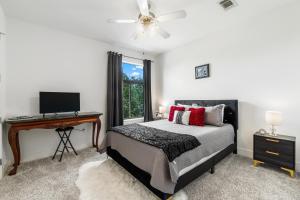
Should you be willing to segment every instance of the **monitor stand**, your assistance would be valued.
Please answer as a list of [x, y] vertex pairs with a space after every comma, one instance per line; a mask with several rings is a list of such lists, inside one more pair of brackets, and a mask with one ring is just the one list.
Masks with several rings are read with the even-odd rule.
[[[53, 113], [55, 119], [56, 118], [60, 115], [57, 113]], [[76, 117], [80, 114], [79, 113], [78, 111], [75, 111], [74, 114]], [[44, 113], [43, 112], [42, 116], [45, 120], [46, 117], [46, 114]], [[72, 115], [70, 113], [67, 115]], [[62, 113], [62, 115], [63, 115], [63, 114]]]
[[[57, 118], [59, 114], [55, 113], [53, 113], [53, 116], [55, 116], [51, 118], [56, 118]], [[46, 118], [46, 114], [44, 112], [42, 115], [44, 119]], [[50, 116], [51, 117], [51, 115], [47, 115]]]

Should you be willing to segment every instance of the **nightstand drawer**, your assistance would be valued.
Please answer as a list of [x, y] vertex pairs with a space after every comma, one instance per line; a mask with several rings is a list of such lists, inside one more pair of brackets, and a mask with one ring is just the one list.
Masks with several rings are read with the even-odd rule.
[[255, 149], [263, 151], [279, 152], [281, 154], [293, 156], [294, 152], [294, 147], [293, 142], [284, 140], [270, 138], [266, 137], [256, 136], [254, 137], [255, 143]]
[[[281, 154], [277, 154], [278, 153], [276, 152], [266, 152], [256, 151], [254, 154], [254, 159], [257, 160], [265, 162], [276, 165], [283, 167], [288, 167], [286, 168], [294, 169], [295, 167], [294, 158], [291, 156], [286, 156]], [[275, 153], [277, 153], [276, 154], [272, 154]]]
[[254, 156], [259, 155], [270, 158], [274, 160], [276, 160], [284, 162], [293, 162], [294, 159], [293, 155], [288, 155], [278, 152], [270, 150], [264, 150], [256, 149], [254, 155]]

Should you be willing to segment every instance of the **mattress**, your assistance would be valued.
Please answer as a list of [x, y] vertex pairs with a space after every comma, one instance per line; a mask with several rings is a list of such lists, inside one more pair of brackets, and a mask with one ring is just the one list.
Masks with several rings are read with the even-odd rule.
[[174, 124], [166, 120], [159, 120], [145, 123], [140, 123], [140, 125], [151, 127], [163, 130], [180, 134], [187, 134], [195, 136], [201, 144], [199, 147], [184, 153], [171, 162], [169, 162], [163, 151], [155, 147], [148, 145], [114, 132], [109, 132], [108, 137], [107, 145], [116, 150], [124, 157], [139, 168], [151, 174], [150, 184], [161, 191], [167, 193], [173, 193], [177, 182], [178, 178], [207, 160], [222, 150], [234, 143], [234, 130], [232, 125], [226, 124], [222, 127], [208, 126], [201, 127], [195, 126], [187, 126], [179, 124]]

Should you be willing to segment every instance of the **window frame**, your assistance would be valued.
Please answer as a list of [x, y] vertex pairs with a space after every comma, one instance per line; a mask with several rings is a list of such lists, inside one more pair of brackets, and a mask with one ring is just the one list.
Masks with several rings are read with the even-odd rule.
[[[130, 118], [122, 120], [124, 121], [124, 124], [139, 123], [144, 121], [144, 116], [142, 116], [140, 117]], [[135, 62], [131, 60], [133, 59], [123, 59], [122, 62], [122, 69], [123, 67], [123, 63], [129, 64], [137, 66], [140, 66], [144, 68], [142, 61], [140, 62]], [[126, 80], [125, 82], [122, 78], [122, 86], [124, 82], [130, 83], [141, 84], [143, 85], [144, 84], [144, 80], [142, 81], [130, 81]], [[123, 88], [122, 89], [123, 91]]]

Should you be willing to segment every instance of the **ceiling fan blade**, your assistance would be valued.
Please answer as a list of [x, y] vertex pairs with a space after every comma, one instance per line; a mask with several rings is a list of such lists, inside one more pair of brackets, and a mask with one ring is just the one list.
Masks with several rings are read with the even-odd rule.
[[149, 16], [149, 9], [148, 0], [137, 0], [138, 5], [141, 13], [143, 16]]
[[159, 26], [157, 29], [157, 33], [162, 36], [162, 37], [166, 39], [170, 37], [170, 34], [161, 28]]
[[185, 18], [187, 15], [186, 11], [182, 10], [178, 11], [177, 11], [167, 14], [157, 17], [157, 19], [159, 22], [163, 22], [172, 20], [176, 19]]
[[127, 24], [136, 23], [137, 21], [138, 20], [128, 19], [108, 19], [107, 22], [110, 23], [122, 23]]

